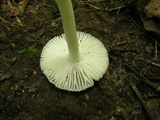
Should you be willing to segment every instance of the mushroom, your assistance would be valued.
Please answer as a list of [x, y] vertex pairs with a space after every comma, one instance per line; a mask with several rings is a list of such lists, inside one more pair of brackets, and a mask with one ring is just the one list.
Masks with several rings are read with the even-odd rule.
[[48, 42], [44, 47], [42, 51], [40, 61], [40, 65], [41, 69], [51, 83], [52, 83], [58, 88], [70, 91], [81, 91], [86, 89], [94, 85], [94, 80], [97, 81], [101, 78], [102, 78], [109, 64], [108, 54], [106, 49], [102, 43], [102, 42], [93, 36], [87, 33], [76, 31], [76, 28], [74, 15], [71, 0], [57, 0], [58, 7], [61, 15], [63, 25], [64, 33], [64, 34], [55, 37], [49, 41]]

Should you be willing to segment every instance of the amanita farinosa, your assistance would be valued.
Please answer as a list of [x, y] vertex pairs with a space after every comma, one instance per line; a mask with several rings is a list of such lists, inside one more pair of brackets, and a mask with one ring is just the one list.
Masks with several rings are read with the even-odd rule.
[[52, 83], [58, 88], [70, 91], [81, 91], [94, 85], [94, 80], [97, 81], [101, 78], [103, 77], [103, 75], [108, 67], [109, 62], [108, 55], [106, 48], [104, 46], [101, 41], [91, 35], [87, 33], [81, 32], [76, 32], [75, 20], [71, 0], [58, 0], [55, 2], [57, 2], [61, 16], [63, 25], [64, 33], [64, 34], [55, 37], [48, 42], [44, 47], [42, 51], [40, 62], [41, 69], [51, 83]]

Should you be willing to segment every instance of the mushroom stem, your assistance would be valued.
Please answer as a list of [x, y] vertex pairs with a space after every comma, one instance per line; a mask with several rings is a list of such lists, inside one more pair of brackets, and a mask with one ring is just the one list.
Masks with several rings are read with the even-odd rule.
[[76, 62], [79, 61], [80, 57], [79, 49], [78, 44], [76, 29], [75, 19], [74, 15], [73, 8], [71, 0], [56, 0], [56, 2], [57, 2], [60, 13], [62, 20], [63, 27], [65, 36], [66, 36], [67, 45], [68, 45], [69, 54], [69, 58], [72, 62]]

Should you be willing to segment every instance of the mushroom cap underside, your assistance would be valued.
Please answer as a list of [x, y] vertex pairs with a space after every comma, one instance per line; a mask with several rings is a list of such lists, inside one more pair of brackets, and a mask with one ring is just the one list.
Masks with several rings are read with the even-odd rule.
[[77, 32], [78, 43], [80, 54], [80, 60], [76, 62], [72, 62], [69, 58], [69, 54], [67, 44], [65, 37], [65, 34], [60, 35], [55, 37], [49, 41], [48, 42], [44, 47], [42, 51], [40, 62], [41, 69], [51, 83], [52, 83], [58, 88], [70, 91], [81, 91], [86, 89], [94, 85], [94, 80], [97, 81], [101, 78], [102, 78], [109, 64], [109, 60], [107, 51], [102, 42], [98, 40], [98, 39], [87, 33], [81, 32]]

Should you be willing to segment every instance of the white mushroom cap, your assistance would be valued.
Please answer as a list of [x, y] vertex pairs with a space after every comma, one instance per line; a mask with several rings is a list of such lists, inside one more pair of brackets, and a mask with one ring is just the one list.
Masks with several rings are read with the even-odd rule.
[[76, 62], [71, 62], [69, 59], [69, 54], [66, 40], [65, 39], [65, 35], [63, 34], [60, 36], [55, 37], [48, 42], [44, 47], [42, 51], [40, 62], [41, 69], [51, 83], [52, 83], [58, 88], [70, 91], [81, 91], [94, 85], [94, 80], [97, 81], [101, 78], [103, 77], [103, 75], [108, 67], [109, 63], [108, 54], [106, 49], [102, 43], [101, 41], [94, 37], [89, 34], [82, 32], [77, 32], [78, 43], [80, 52], [80, 60]]

